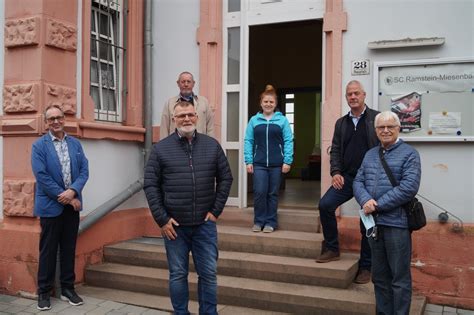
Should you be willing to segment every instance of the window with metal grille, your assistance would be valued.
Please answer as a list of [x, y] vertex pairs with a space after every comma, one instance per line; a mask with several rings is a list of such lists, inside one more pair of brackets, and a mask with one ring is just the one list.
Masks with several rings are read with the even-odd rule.
[[91, 25], [91, 48], [90, 89], [90, 93], [95, 105], [95, 119], [101, 121], [122, 122], [123, 119], [122, 114], [125, 106], [124, 83], [125, 63], [126, 51], [124, 41], [124, 14], [123, 0], [92, 0]]

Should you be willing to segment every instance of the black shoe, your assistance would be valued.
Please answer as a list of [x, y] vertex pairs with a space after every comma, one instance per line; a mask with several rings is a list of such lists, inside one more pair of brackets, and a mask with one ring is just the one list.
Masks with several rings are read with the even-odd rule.
[[61, 292], [61, 300], [66, 301], [70, 302], [68, 303], [74, 306], [82, 305], [84, 303], [82, 298], [78, 296], [74, 289], [62, 289]]
[[50, 310], [51, 308], [50, 298], [50, 294], [48, 293], [43, 293], [38, 295], [38, 300], [37, 309], [41, 311]]

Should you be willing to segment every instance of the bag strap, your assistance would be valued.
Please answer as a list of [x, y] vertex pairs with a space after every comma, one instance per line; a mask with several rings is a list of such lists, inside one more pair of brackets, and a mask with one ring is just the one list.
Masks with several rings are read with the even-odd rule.
[[398, 185], [398, 184], [394, 177], [392, 172], [388, 166], [384, 158], [383, 148], [381, 147], [380, 146], [379, 153], [379, 157], [381, 161], [383, 167], [393, 187], [399, 186]]

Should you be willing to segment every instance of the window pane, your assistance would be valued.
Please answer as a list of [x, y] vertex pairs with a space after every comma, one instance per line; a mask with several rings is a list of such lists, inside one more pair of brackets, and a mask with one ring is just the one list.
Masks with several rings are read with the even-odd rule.
[[101, 35], [109, 36], [109, 16], [104, 14], [99, 14], [99, 31]]
[[91, 50], [91, 57], [96, 57], [97, 59], [97, 55], [96, 40], [93, 38], [91, 38], [91, 44], [90, 42]]
[[240, 80], [240, 74], [239, 70], [240, 66], [240, 27], [228, 28], [228, 67], [227, 71], [228, 73], [227, 80], [227, 84], [238, 84]]
[[287, 118], [290, 124], [294, 123], [294, 115], [293, 113], [289, 114], [290, 113], [286, 114], [286, 118]]
[[113, 68], [115, 68], [111, 65], [101, 63], [101, 74], [102, 86], [105, 87], [115, 87], [114, 80]]
[[286, 103], [285, 105], [286, 109], [286, 113], [293, 113], [294, 111], [294, 103]]
[[228, 0], [228, 12], [238, 12], [240, 11], [241, 1], [239, 0]]
[[237, 150], [226, 150], [226, 154], [230, 167], [234, 180], [233, 180], [229, 196], [232, 197], [238, 197], [239, 177], [239, 151]]
[[113, 60], [112, 56], [112, 52], [111, 47], [109, 44], [103, 42], [99, 42], [99, 44], [100, 58], [104, 60], [111, 61]]
[[113, 90], [103, 89], [104, 108], [103, 109], [111, 111], [115, 111], [116, 109], [115, 94]]
[[100, 109], [100, 104], [99, 89], [96, 87], [91, 86], [90, 88], [91, 94], [92, 97], [94, 102], [95, 106], [96, 109]]
[[294, 99], [294, 94], [286, 94], [285, 97], [287, 99]]
[[91, 16], [91, 31], [94, 32], [96, 31], [95, 19], [96, 15], [96, 11], [93, 10]]
[[95, 61], [91, 61], [91, 69], [90, 78], [91, 82], [96, 83], [98, 83], [98, 73], [97, 62]]
[[239, 92], [233, 92], [231, 93], [227, 93], [227, 141], [234, 141], [239, 142]]

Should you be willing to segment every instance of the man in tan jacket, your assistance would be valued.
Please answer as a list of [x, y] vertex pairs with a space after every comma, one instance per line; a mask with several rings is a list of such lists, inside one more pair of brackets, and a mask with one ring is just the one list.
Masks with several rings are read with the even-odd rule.
[[160, 129], [160, 140], [165, 138], [174, 132], [176, 127], [172, 118], [175, 105], [180, 101], [186, 101], [194, 104], [195, 109], [199, 117], [196, 128], [198, 132], [214, 137], [214, 120], [213, 113], [206, 98], [202, 96], [193, 94], [193, 89], [195, 82], [193, 76], [190, 72], [183, 72], [178, 76], [177, 84], [180, 90], [180, 95], [171, 98], [165, 103], [162, 114]]

